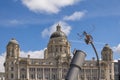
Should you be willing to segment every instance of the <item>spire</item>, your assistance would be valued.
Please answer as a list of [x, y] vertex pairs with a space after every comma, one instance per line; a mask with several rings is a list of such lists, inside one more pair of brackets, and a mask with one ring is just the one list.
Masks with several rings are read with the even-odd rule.
[[57, 31], [61, 31], [61, 27], [58, 23], [57, 27]]

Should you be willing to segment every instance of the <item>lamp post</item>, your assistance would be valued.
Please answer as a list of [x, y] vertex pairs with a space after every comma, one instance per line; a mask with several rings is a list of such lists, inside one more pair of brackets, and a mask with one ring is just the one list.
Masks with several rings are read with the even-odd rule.
[[83, 34], [85, 35], [85, 39], [84, 39], [86, 44], [89, 45], [87, 44], [91, 44], [92, 48], [93, 48], [97, 58], [97, 62], [98, 70], [98, 80], [100, 80], [100, 68], [99, 57], [96, 49], [93, 43], [93, 39], [92, 36], [84, 31]]

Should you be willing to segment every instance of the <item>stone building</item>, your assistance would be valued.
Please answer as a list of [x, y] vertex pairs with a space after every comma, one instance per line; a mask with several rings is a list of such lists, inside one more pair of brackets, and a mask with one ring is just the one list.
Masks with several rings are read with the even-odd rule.
[[[100, 62], [100, 73], [99, 77], [101, 77], [98, 79], [103, 80], [114, 80], [114, 69], [113, 54], [112, 49], [110, 48], [108, 44], [106, 44], [103, 48], [101, 52], [102, 60]], [[79, 79], [82, 80], [97, 80], [98, 78], [98, 72], [97, 59], [96, 61], [94, 57], [92, 60], [86, 60], [83, 65], [82, 68], [82, 70], [80, 72]]]
[[[5, 80], [65, 80], [65, 77], [69, 68], [70, 63], [71, 59], [71, 55], [70, 48], [71, 47], [66, 35], [62, 30], [61, 32], [61, 26], [59, 25], [56, 26], [56, 31], [51, 35], [48, 43], [47, 48], [44, 52], [44, 59], [40, 59], [30, 58], [30, 56], [29, 54], [27, 58], [20, 57], [20, 48], [19, 44], [15, 39], [11, 39], [8, 43], [6, 49], [6, 59], [4, 64], [5, 70]], [[100, 80], [114, 80], [114, 70], [113, 57], [113, 53], [109, 46], [107, 45], [106, 44], [102, 51], [101, 56], [102, 54], [102, 59], [100, 62], [101, 71]], [[97, 71], [98, 71], [97, 67], [97, 63], [95, 59], [91, 60], [86, 60], [83, 65], [82, 70], [81, 70], [79, 75], [78, 76], [78, 80], [96, 80], [97, 78]]]
[[120, 79], [120, 60], [118, 60], [118, 79]]
[[120, 65], [118, 65], [119, 61], [118, 59], [117, 63], [115, 60], [114, 65], [114, 75], [115, 79], [114, 77], [115, 80], [119, 80], [119, 69]]
[[20, 47], [18, 43], [15, 39], [11, 39], [8, 44], [6, 48], [7, 49], [6, 51], [7, 53], [5, 63], [5, 80], [60, 80], [64, 79], [66, 74], [68, 70], [69, 64], [71, 59], [70, 54], [70, 44], [67, 39], [67, 37], [64, 32], [61, 31], [61, 28], [58, 24], [56, 32], [53, 33], [50, 37], [49, 44], [48, 42], [47, 48], [44, 52], [44, 59], [31, 59], [29, 54], [27, 58], [23, 58], [19, 56], [20, 54]]
[[0, 80], [5, 80], [5, 73], [4, 72], [0, 72]]

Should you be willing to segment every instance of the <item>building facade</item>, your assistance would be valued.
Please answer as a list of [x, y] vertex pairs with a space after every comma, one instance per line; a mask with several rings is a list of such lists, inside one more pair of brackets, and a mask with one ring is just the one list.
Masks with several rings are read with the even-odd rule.
[[0, 80], [5, 80], [5, 73], [4, 72], [0, 72]]
[[67, 73], [69, 67], [70, 59], [71, 61], [70, 50], [70, 44], [67, 39], [67, 37], [64, 32], [61, 31], [61, 28], [58, 24], [56, 31], [50, 37], [49, 44], [48, 42], [47, 48], [44, 52], [44, 59], [31, 59], [29, 54], [27, 58], [23, 58], [19, 56], [20, 54], [20, 48], [18, 43], [15, 39], [11, 39], [8, 44], [6, 52], [7, 52], [5, 64], [5, 80], [63, 80], [65, 77]]
[[113, 54], [112, 49], [110, 48], [108, 44], [106, 44], [103, 48], [101, 52], [102, 59], [99, 64], [100, 64], [100, 70], [98, 70], [98, 68], [97, 59], [96, 61], [94, 57], [92, 60], [86, 60], [83, 65], [82, 68], [81, 72], [80, 70], [79, 79], [82, 80], [98, 80], [98, 71], [100, 71], [99, 79], [102, 80], [114, 80], [114, 69]]
[[120, 80], [120, 60], [118, 60], [118, 77]]
[[[4, 64], [5, 70], [5, 80], [65, 80], [65, 77], [69, 68], [70, 63], [71, 59], [70, 43], [69, 42], [66, 35], [62, 30], [61, 32], [61, 26], [59, 25], [56, 26], [56, 31], [51, 35], [48, 43], [47, 48], [44, 52], [44, 59], [36, 59], [30, 58], [30, 56], [29, 54], [27, 58], [20, 57], [20, 47], [18, 43], [15, 39], [11, 39], [8, 43], [7, 47], [6, 48], [6, 59]], [[102, 59], [100, 62], [100, 80], [114, 80], [114, 70], [113, 57], [113, 53], [109, 46], [107, 45], [106, 44], [101, 53], [102, 57]], [[86, 60], [83, 65], [82, 70], [81, 70], [79, 75], [78, 76], [78, 80], [95, 80], [98, 78], [97, 75], [98, 70], [97, 63], [95, 59], [91, 60]]]
[[[119, 80], [120, 79], [119, 76], [119, 68], [120, 64], [118, 67], [118, 62], [114, 62], [114, 72], [115, 80]], [[118, 61], [119, 61], [119, 60], [118, 59]]]

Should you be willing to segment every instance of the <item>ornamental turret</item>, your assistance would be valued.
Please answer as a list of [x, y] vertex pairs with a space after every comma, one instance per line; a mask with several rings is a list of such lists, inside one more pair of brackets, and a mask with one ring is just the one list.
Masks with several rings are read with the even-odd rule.
[[20, 53], [20, 50], [18, 42], [13, 38], [8, 42], [6, 49], [6, 58], [18, 58]]
[[102, 60], [105, 61], [113, 61], [113, 52], [111, 48], [110, 48], [108, 44], [106, 44], [103, 49], [101, 53], [102, 57]]

